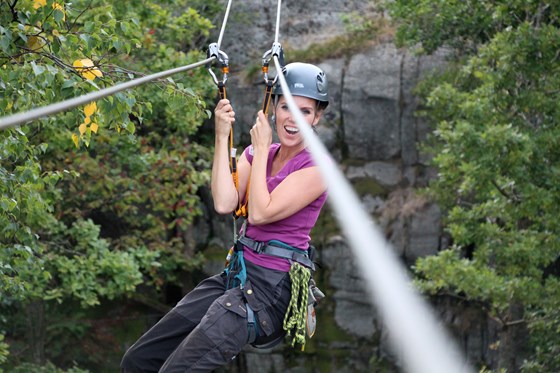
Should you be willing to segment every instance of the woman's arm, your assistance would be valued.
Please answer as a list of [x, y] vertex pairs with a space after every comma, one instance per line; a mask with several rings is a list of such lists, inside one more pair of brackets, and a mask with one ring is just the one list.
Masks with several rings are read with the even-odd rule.
[[294, 172], [287, 177], [269, 194], [266, 179], [267, 164], [272, 132], [266, 116], [259, 112], [258, 120], [251, 130], [251, 135], [254, 151], [254, 156], [252, 164], [249, 197], [249, 222], [254, 225], [267, 224], [289, 217], [309, 204], [319, 197], [326, 189], [319, 171], [318, 167], [310, 167]]
[[211, 187], [212, 195], [216, 212], [223, 214], [231, 213], [237, 206], [239, 197], [230, 171], [229, 161], [230, 157], [229, 152], [229, 143], [228, 139], [231, 127], [235, 121], [235, 113], [228, 99], [221, 99], [218, 103], [215, 109], [215, 146], [212, 170]]
[[265, 189], [260, 185], [255, 185], [252, 180], [249, 196], [249, 222], [254, 225], [268, 224], [288, 217], [299, 211], [311, 203], [321, 195], [326, 189], [318, 167], [315, 166], [302, 169], [291, 174], [285, 179], [269, 194], [265, 184]]

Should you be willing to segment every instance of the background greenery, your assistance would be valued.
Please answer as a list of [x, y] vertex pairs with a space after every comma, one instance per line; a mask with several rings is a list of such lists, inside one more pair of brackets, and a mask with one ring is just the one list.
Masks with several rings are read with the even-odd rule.
[[[202, 209], [198, 189], [209, 182], [211, 144], [201, 129], [216, 91], [204, 68], [196, 70], [108, 98], [91, 105], [0, 133], [0, 366], [10, 372], [101, 371], [115, 365], [123, 350], [116, 342], [122, 333], [122, 310], [128, 298], [147, 305], [145, 313], [154, 308], [165, 310], [161, 295], [174, 284], [181, 285], [185, 273], [199, 267], [203, 259], [188, 240], [188, 231]], [[419, 259], [414, 268], [420, 288], [436, 297], [451, 297], [484, 311], [499, 327], [499, 342], [487, 348], [497, 351], [498, 362], [473, 362], [484, 371], [560, 372], [560, 260], [558, 209], [559, 201], [560, 40], [558, 3], [532, 0], [496, 1], [395, 0], [383, 4], [395, 25], [397, 42], [420, 53], [445, 52], [449, 68], [436, 76], [427, 77], [418, 88], [424, 115], [435, 131], [424, 151], [431, 152], [438, 176], [425, 192], [444, 209], [451, 246], [436, 256]], [[223, 8], [215, 1], [111, 2], [107, 0], [8, 0], [0, 2], [0, 115], [7, 115], [69, 98], [142, 75], [202, 60], [214, 26], [220, 24]], [[386, 20], [381, 24], [349, 14], [358, 41], [365, 41], [371, 28], [391, 32]], [[316, 59], [329, 54], [344, 38], [315, 48]], [[128, 320], [129, 333], [140, 334], [146, 325]], [[357, 44], [342, 43], [352, 50]]]
[[[9, 369], [34, 370], [24, 363], [33, 363], [53, 372], [55, 365], [65, 369], [77, 365], [98, 371], [106, 359], [94, 346], [115, 343], [110, 335], [92, 335], [93, 327], [111, 300], [134, 297], [141, 302], [158, 302], [134, 291], [139, 284], [156, 289], [178, 281], [178, 274], [199, 266], [202, 257], [194, 251], [185, 253], [184, 233], [201, 210], [197, 189], [208, 182], [210, 147], [197, 137], [197, 130], [209, 115], [205, 103], [216, 93], [205, 69], [198, 69], [98, 101], [95, 107], [77, 109], [18, 128], [0, 131], [0, 283], [0, 361]], [[207, 1], [117, 2], [98, 0], [78, 1], [26, 0], [0, 2], [0, 114], [5, 115], [63, 100], [142, 75], [192, 63], [206, 58], [204, 50], [220, 6]], [[91, 66], [89, 71], [79, 66]]]
[[560, 372], [560, 228], [557, 216], [560, 203], [559, 182], [560, 140], [560, 32], [559, 28], [560, 3], [538, 1], [418, 1], [398, 0], [388, 5], [398, 22], [397, 40], [423, 54], [445, 49], [449, 55], [449, 67], [443, 74], [426, 79], [418, 90], [425, 106], [424, 113], [435, 128], [427, 150], [434, 155], [433, 162], [439, 173], [426, 192], [446, 210], [446, 228], [453, 245], [438, 256], [420, 259], [415, 266], [421, 288], [432, 294], [451, 296], [477, 306], [499, 325], [499, 341], [492, 348], [500, 352], [497, 368], [512, 372]]

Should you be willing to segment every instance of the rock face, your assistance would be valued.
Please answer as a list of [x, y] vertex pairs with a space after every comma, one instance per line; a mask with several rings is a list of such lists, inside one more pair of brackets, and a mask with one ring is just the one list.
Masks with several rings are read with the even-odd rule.
[[[318, 64], [328, 75], [330, 104], [318, 134], [336, 159], [368, 210], [380, 226], [403, 263], [410, 264], [418, 257], [436, 253], [444, 246], [441, 229], [441, 213], [438, 207], [416, 196], [413, 189], [426, 185], [433, 173], [427, 165], [427, 156], [419, 152], [419, 145], [429, 133], [428, 125], [414, 115], [419, 105], [412, 91], [422, 77], [445, 64], [444, 54], [420, 57], [398, 48], [389, 40], [372, 44], [352, 55], [322, 60]], [[328, 297], [318, 310], [319, 324], [317, 333], [302, 355], [278, 348], [273, 351], [247, 350], [229, 367], [228, 371], [252, 372], [379, 371], [399, 371], [397, 359], [387, 346], [386, 332], [378, 319], [369, 295], [353, 261], [352, 252], [336, 229], [317, 227], [315, 244], [320, 248], [322, 268], [315, 276]], [[248, 132], [261, 105], [264, 87], [261, 77], [247, 78], [243, 68], [260, 65], [262, 54], [271, 47], [275, 34], [277, 1], [249, 1], [237, 3], [232, 9], [222, 47], [230, 57], [232, 72], [228, 85], [228, 95], [236, 110], [235, 136], [241, 148], [249, 144]], [[332, 0], [301, 1], [283, 1], [279, 40], [285, 48], [304, 50], [314, 44], [324, 43], [347, 32], [343, 20], [344, 16], [353, 12], [362, 15], [375, 14], [373, 2]], [[459, 315], [460, 311], [451, 307], [443, 307], [444, 319], [452, 320], [470, 359], [474, 361], [488, 360], [481, 353], [491, 337], [484, 327], [471, 327], [485, 323], [480, 315]], [[211, 223], [214, 247], [226, 247], [231, 240], [231, 218], [212, 216]], [[293, 62], [286, 54], [286, 63]], [[209, 272], [215, 268], [209, 263]]]

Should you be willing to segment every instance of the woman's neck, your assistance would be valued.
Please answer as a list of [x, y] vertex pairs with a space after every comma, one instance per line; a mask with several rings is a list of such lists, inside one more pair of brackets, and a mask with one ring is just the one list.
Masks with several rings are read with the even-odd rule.
[[286, 162], [294, 157], [298, 154], [305, 148], [305, 144], [302, 143], [302, 144], [296, 147], [287, 147], [280, 145], [278, 152], [276, 155], [276, 160], [282, 163]]

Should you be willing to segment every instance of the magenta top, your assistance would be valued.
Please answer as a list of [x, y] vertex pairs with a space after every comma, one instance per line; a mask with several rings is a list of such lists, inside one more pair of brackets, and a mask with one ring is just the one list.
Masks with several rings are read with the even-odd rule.
[[[284, 219], [268, 224], [253, 226], [247, 222], [246, 236], [257, 241], [263, 241], [278, 240], [297, 248], [307, 250], [309, 245], [310, 233], [318, 218], [320, 211], [326, 200], [327, 196], [326, 190], [314, 201], [296, 213]], [[274, 142], [270, 148], [267, 165], [267, 185], [270, 193], [290, 174], [304, 168], [315, 166], [310, 153], [306, 148], [287, 162], [281, 170], [275, 176], [271, 176], [271, 167], [274, 158], [280, 148], [280, 144]], [[245, 246], [244, 253], [244, 258], [252, 263], [268, 268], [288, 272], [291, 266], [288, 260], [264, 254], [257, 254]], [[251, 165], [253, 160], [252, 146], [245, 148], [244, 153]]]

